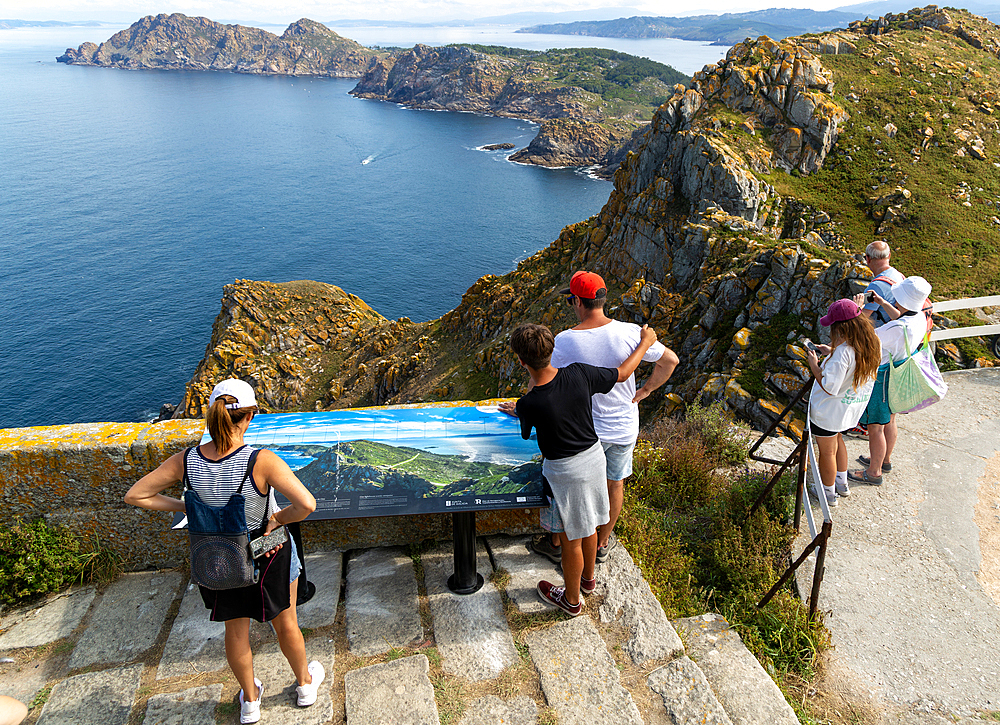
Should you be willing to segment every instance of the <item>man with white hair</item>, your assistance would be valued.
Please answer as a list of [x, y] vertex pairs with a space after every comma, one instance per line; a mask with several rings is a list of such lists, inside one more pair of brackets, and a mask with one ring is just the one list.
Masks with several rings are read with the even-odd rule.
[[[894, 318], [894, 305], [893, 286], [904, 281], [904, 276], [890, 264], [891, 252], [889, 245], [885, 241], [875, 240], [866, 247], [865, 260], [873, 275], [873, 279], [865, 289], [865, 303], [861, 312], [870, 318], [875, 328], [879, 328]], [[868, 437], [867, 425], [863, 421], [846, 432], [852, 435]]]
[[[863, 308], [863, 313], [869, 316], [876, 328], [880, 327], [892, 319], [892, 306], [895, 300], [893, 294], [892, 287], [904, 281], [904, 276], [890, 264], [891, 251], [887, 243], [883, 241], [875, 240], [867, 246], [865, 254], [866, 263], [873, 274], [873, 279], [865, 289], [866, 297], [866, 303]], [[874, 291], [883, 299], [883, 304], [873, 301], [869, 301], [868, 293]]]

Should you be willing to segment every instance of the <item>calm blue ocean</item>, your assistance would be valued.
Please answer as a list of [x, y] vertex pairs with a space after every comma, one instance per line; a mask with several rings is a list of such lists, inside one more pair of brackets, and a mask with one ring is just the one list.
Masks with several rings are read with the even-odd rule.
[[532, 123], [466, 114], [425, 112], [349, 97], [354, 81], [260, 77], [198, 72], [137, 72], [59, 65], [53, 59], [67, 47], [108, 38], [114, 29], [0, 30], [0, 401], [0, 427], [149, 419], [163, 402], [177, 402], [208, 343], [224, 285], [238, 278], [276, 281], [311, 279], [332, 283], [360, 296], [387, 318], [433, 319], [456, 305], [464, 291], [482, 274], [502, 273], [555, 238], [563, 226], [595, 214], [608, 198], [611, 185], [571, 169], [550, 170], [507, 163], [504, 153], [477, 150], [485, 144], [509, 142], [523, 148], [536, 132]]

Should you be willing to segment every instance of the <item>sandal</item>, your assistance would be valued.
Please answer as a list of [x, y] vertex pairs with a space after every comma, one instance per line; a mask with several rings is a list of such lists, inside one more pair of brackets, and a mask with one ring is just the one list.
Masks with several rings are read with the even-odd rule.
[[848, 471], [847, 477], [849, 480], [870, 485], [877, 486], [882, 485], [882, 477], [871, 477], [865, 469], [855, 471]]
[[[881, 465], [881, 469], [882, 473], [892, 472], [892, 466], [891, 462], [883, 461]], [[871, 460], [868, 456], [860, 455], [857, 460], [865, 466], [870, 467]]]

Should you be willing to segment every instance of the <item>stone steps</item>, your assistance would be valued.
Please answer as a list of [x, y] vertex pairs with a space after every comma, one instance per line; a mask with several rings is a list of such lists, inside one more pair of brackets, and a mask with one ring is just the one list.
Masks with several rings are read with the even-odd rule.
[[[251, 632], [256, 674], [265, 684], [262, 722], [306, 724], [437, 724], [440, 720], [434, 687], [453, 680], [476, 694], [457, 722], [466, 725], [532, 725], [555, 716], [559, 723], [769, 725], [797, 722], [775, 685], [722, 619], [711, 614], [676, 622], [687, 643], [687, 651], [623, 546], [613, 549], [608, 562], [598, 566], [598, 589], [583, 616], [569, 619], [542, 604], [534, 590], [538, 579], [562, 580], [555, 565], [527, 550], [528, 537], [497, 537], [479, 541], [478, 571], [486, 576], [496, 567], [506, 573], [471, 596], [456, 596], [446, 588], [453, 566], [452, 548], [447, 543], [422, 554], [418, 563], [400, 548], [313, 554], [306, 558], [309, 577], [317, 586], [316, 597], [298, 609], [300, 625], [307, 629], [308, 658], [322, 661], [329, 676], [314, 707], [296, 708], [294, 678], [269, 625], [254, 623]], [[42, 686], [55, 683], [37, 722], [46, 725], [74, 722], [113, 725], [143, 716], [144, 725], [213, 724], [225, 687], [233, 691], [224, 653], [224, 625], [209, 622], [198, 591], [174, 572], [129, 574], [97, 597], [91, 588], [55, 598], [41, 608], [5, 617], [0, 623], [0, 653], [76, 637], [75, 649], [35, 679], [10, 679], [0, 664], [0, 692], [29, 701]], [[511, 668], [536, 675], [541, 699], [514, 693], [505, 699], [481, 693]], [[434, 670], [421, 648], [436, 645]], [[520, 635], [510, 632], [508, 612], [515, 613]], [[140, 685], [157, 693], [143, 701]]]

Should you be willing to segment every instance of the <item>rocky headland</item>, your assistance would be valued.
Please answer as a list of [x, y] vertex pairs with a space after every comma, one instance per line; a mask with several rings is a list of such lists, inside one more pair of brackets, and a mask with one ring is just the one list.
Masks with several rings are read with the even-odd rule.
[[133, 70], [148, 69], [174, 70], [225, 71], [238, 73], [352, 78], [362, 76], [381, 54], [341, 36], [317, 22], [303, 19], [291, 24], [281, 36], [253, 27], [220, 24], [203, 17], [191, 17], [175, 13], [145, 17], [99, 45], [87, 42], [74, 49], [70, 48], [56, 60], [69, 64], [99, 66]]
[[[307, 410], [434, 400], [471, 399], [520, 394], [526, 380], [508, 349], [508, 333], [521, 321], [540, 321], [560, 330], [574, 323], [558, 292], [575, 268], [595, 269], [610, 283], [611, 312], [621, 319], [652, 324], [683, 361], [673, 379], [644, 408], [648, 416], [660, 415], [686, 403], [719, 401], [759, 426], [810, 378], [799, 337], [824, 338], [818, 319], [833, 300], [862, 289], [871, 276], [859, 253], [875, 237], [889, 241], [898, 268], [931, 279], [940, 298], [1000, 292], [1000, 171], [998, 165], [997, 89], [988, 79], [1000, 76], [1000, 29], [982, 18], [933, 7], [853, 24], [849, 29], [821, 36], [775, 41], [765, 37], [735, 45], [720, 64], [707, 66], [671, 96], [637, 135], [616, 173], [613, 192], [600, 214], [565, 228], [556, 241], [505, 275], [483, 277], [466, 292], [458, 308], [429, 323], [384, 319], [354, 297], [328, 285], [239, 281], [227, 287], [206, 356], [188, 387], [180, 415], [201, 415], [212, 382], [228, 374], [250, 380], [267, 410]], [[971, 344], [939, 347], [950, 364], [991, 365], [985, 351]]]
[[386, 100], [416, 108], [473, 112], [528, 119], [542, 125], [529, 147], [511, 155], [512, 160], [546, 166], [595, 166], [608, 177], [615, 171], [624, 147], [638, 128], [642, 127], [683, 76], [667, 66], [613, 51], [597, 49], [555, 49], [543, 52], [504, 48], [469, 46], [431, 47], [417, 44], [413, 49], [378, 60], [359, 82], [352, 94], [359, 97]]

